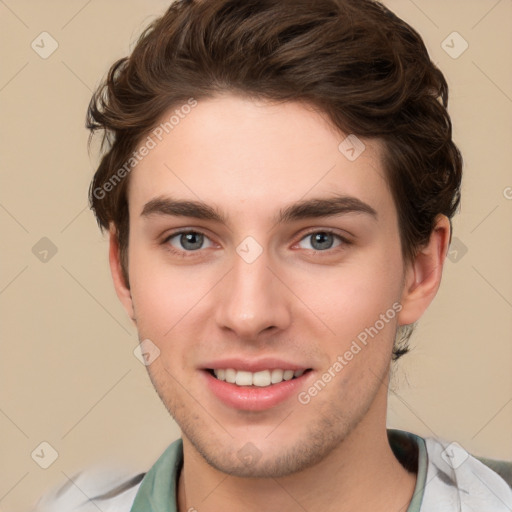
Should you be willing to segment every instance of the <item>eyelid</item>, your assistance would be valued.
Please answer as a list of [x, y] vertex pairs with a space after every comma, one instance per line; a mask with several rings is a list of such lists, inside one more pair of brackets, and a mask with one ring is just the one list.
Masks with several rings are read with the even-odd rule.
[[[305, 238], [313, 234], [318, 233], [327, 233], [339, 238], [343, 244], [348, 245], [352, 243], [350, 236], [346, 236], [342, 234], [337, 230], [333, 228], [323, 228], [320, 227], [316, 228], [312, 228], [306, 232], [301, 234], [294, 246]], [[319, 252], [328, 252], [326, 251], [316, 251]]]
[[181, 234], [195, 233], [200, 234], [209, 239], [212, 240], [212, 236], [209, 235], [207, 230], [203, 228], [189, 227], [181, 227], [179, 228], [171, 229], [165, 232], [161, 237], [163, 243], [167, 242], [169, 239]]

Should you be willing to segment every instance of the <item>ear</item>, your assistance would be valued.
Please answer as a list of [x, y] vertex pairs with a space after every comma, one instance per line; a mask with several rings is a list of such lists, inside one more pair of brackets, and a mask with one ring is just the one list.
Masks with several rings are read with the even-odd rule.
[[449, 219], [444, 215], [436, 216], [435, 225], [428, 243], [419, 250], [413, 261], [408, 264], [406, 269], [401, 301], [402, 309], [398, 316], [398, 325], [405, 325], [414, 323], [421, 317], [436, 295], [441, 281], [443, 267], [451, 238], [451, 228]]
[[129, 316], [136, 325], [135, 314], [130, 290], [125, 281], [122, 269], [119, 244], [117, 235], [115, 228], [111, 227], [109, 231], [109, 259], [110, 267], [115, 289], [118, 297]]

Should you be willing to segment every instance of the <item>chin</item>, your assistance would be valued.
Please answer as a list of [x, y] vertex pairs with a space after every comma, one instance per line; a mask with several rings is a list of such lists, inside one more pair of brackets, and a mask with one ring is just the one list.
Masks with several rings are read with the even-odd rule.
[[[226, 434], [229, 439], [219, 438], [202, 434], [198, 435], [197, 425], [187, 431], [182, 429], [183, 436], [191, 443], [197, 452], [212, 468], [229, 475], [242, 478], [282, 478], [303, 471], [316, 465], [330, 455], [335, 448], [341, 444], [350, 430], [342, 427], [343, 422], [333, 422], [331, 418], [323, 418], [318, 420], [303, 432], [293, 431], [293, 437], [289, 435], [286, 439], [275, 438], [271, 440], [268, 434], [258, 439], [249, 435], [244, 439], [234, 439]], [[285, 429], [291, 426], [287, 425]]]

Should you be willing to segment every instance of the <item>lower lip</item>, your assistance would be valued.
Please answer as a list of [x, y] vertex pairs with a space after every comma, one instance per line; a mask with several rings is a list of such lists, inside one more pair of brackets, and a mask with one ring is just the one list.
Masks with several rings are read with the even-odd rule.
[[303, 387], [305, 380], [313, 371], [309, 371], [298, 378], [264, 387], [252, 386], [240, 386], [222, 381], [216, 378], [207, 371], [203, 371], [207, 381], [207, 384], [212, 393], [225, 404], [236, 409], [250, 411], [261, 411], [269, 409], [276, 406], [298, 394], [299, 389]]

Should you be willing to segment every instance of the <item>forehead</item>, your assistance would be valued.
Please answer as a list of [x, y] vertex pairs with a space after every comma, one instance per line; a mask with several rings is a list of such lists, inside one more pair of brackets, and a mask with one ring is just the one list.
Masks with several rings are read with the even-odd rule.
[[309, 105], [296, 102], [279, 103], [250, 99], [232, 95], [225, 95], [197, 102], [193, 107], [174, 106], [162, 116], [160, 122], [139, 147], [151, 147], [131, 172], [129, 191], [130, 212], [139, 215], [148, 201], [166, 194], [185, 199], [205, 201], [220, 210], [237, 215], [247, 215], [266, 212], [270, 216], [288, 203], [313, 197], [324, 197], [334, 194], [356, 197], [378, 209], [393, 208], [382, 165], [382, 146], [378, 140], [365, 140], [339, 131], [330, 123], [326, 115]]

